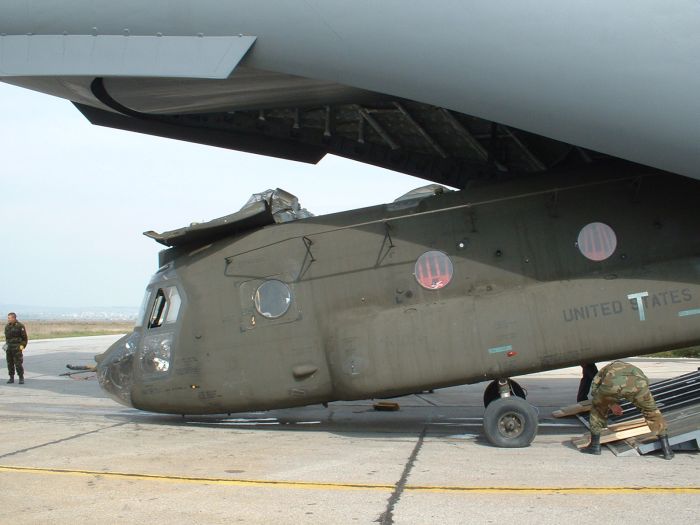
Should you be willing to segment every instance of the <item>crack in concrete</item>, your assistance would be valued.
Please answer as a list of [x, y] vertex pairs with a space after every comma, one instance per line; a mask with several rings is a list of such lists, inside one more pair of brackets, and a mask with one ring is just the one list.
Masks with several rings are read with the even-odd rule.
[[110, 429], [129, 424], [128, 421], [109, 426], [86, 432], [79, 433], [74, 435], [26, 448], [0, 455], [0, 459], [2, 459], [48, 446], [65, 442], [82, 437], [100, 432], [104, 430]]
[[375, 522], [385, 525], [394, 525], [393, 512], [406, 487], [407, 481], [416, 459], [422, 447], [427, 430], [427, 425], [421, 432], [414, 448], [405, 465], [401, 476], [388, 500], [386, 509]]

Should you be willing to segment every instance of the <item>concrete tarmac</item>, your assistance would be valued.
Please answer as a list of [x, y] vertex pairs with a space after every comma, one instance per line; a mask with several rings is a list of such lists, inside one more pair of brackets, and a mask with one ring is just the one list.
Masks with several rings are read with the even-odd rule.
[[[600, 457], [584, 455], [572, 448], [568, 441], [586, 430], [576, 419], [555, 420], [550, 412], [575, 401], [580, 371], [579, 367], [521, 377], [517, 380], [528, 390], [528, 400], [540, 409], [540, 430], [532, 446], [522, 449], [500, 449], [489, 446], [481, 434], [483, 384], [457, 387], [400, 398], [400, 412], [375, 412], [371, 402], [342, 402], [281, 411], [187, 418], [146, 413], [118, 405], [101, 392], [93, 373], [62, 377], [66, 364], [88, 364], [117, 337], [109, 336], [31, 342], [25, 353], [26, 385], [0, 383], [0, 523], [223, 523], [364, 524], [561, 523], [567, 521], [605, 523], [652, 522], [693, 524], [700, 513], [700, 454], [679, 452], [670, 463], [657, 456], [616, 457], [606, 449]], [[684, 359], [653, 360], [631, 359], [655, 381], [698, 369], [700, 360]]]

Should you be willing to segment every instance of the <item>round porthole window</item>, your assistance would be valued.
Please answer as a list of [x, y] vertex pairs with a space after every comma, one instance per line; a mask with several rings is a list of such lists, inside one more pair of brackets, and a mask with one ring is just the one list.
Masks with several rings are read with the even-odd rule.
[[581, 253], [588, 259], [594, 261], [603, 261], [611, 257], [615, 251], [617, 246], [617, 238], [613, 229], [606, 224], [599, 222], [595, 222], [587, 225], [582, 228], [578, 236], [577, 245]]
[[278, 280], [269, 280], [262, 283], [257, 289], [254, 295], [255, 308], [259, 314], [267, 318], [272, 319], [278, 318], [284, 315], [289, 309], [291, 302], [291, 291], [286, 284]]
[[448, 285], [453, 276], [453, 265], [451, 260], [445, 253], [438, 251], [429, 251], [420, 256], [416, 262], [415, 267], [414, 274], [417, 281], [423, 288], [431, 290], [441, 289]]

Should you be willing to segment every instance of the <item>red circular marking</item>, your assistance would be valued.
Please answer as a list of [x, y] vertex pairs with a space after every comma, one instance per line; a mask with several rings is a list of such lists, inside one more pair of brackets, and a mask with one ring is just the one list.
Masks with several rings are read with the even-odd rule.
[[438, 251], [429, 251], [420, 256], [415, 265], [414, 275], [417, 281], [424, 289], [435, 290], [444, 288], [452, 280], [453, 274], [453, 266], [452, 262], [448, 256], [442, 252]]
[[605, 260], [612, 256], [617, 246], [617, 238], [613, 229], [606, 224], [599, 222], [595, 222], [589, 224], [582, 228], [578, 236], [578, 248], [583, 255], [590, 260], [598, 262]]

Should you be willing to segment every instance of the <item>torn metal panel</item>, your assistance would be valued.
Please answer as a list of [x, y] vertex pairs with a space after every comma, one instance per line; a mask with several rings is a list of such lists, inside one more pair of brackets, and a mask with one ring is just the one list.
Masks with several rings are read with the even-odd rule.
[[271, 208], [265, 200], [250, 204], [238, 212], [200, 224], [193, 224], [187, 227], [165, 232], [160, 234], [153, 231], [144, 232], [145, 235], [168, 247], [175, 247], [196, 244], [205, 244], [216, 240], [275, 223]]
[[446, 187], [438, 184], [432, 184], [416, 188], [402, 195], [394, 200], [394, 203], [411, 200], [422, 199], [453, 191]]
[[315, 216], [306, 209], [301, 207], [298, 198], [294, 195], [279, 188], [274, 190], [270, 189], [260, 193], [253, 194], [240, 211], [243, 211], [264, 201], [270, 207], [275, 223], [282, 223]]

